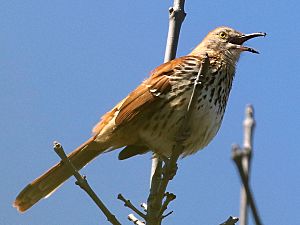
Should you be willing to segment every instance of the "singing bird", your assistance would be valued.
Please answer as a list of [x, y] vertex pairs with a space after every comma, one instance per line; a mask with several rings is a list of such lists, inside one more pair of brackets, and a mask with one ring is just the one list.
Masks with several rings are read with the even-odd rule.
[[[187, 124], [189, 135], [182, 143], [184, 149], [181, 156], [186, 156], [194, 153], [208, 145], [220, 128], [235, 73], [237, 63], [241, 53], [246, 51], [254, 53], [259, 53], [254, 49], [243, 45], [247, 40], [267, 34], [261, 32], [248, 34], [244, 34], [228, 27], [218, 27], [210, 32], [196, 48], [189, 54], [160, 65], [150, 73], [150, 77], [141, 83], [137, 88], [121, 101], [110, 111], [103, 115], [100, 121], [93, 129], [93, 136], [67, 156], [75, 167], [79, 170], [101, 153], [124, 147], [118, 158], [122, 160], [140, 154], [152, 151], [164, 157], [170, 157], [173, 147], [176, 142], [175, 137], [183, 122], [197, 76], [206, 56], [210, 59], [207, 71], [199, 77], [198, 84], [200, 90], [195, 103], [192, 107], [189, 120], [191, 124]], [[70, 177], [71, 173], [65, 165], [60, 162], [25, 187], [16, 198], [13, 204], [19, 212], [24, 212], [40, 200], [53, 192], [65, 181]]]

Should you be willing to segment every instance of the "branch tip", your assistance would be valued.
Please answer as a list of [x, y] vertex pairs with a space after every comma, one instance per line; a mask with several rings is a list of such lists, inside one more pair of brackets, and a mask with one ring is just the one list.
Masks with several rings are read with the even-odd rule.
[[230, 216], [226, 221], [219, 225], [235, 225], [239, 220], [239, 218], [238, 217], [234, 217]]
[[134, 212], [138, 214], [138, 215], [144, 219], [146, 219], [146, 215], [138, 209], [132, 204], [130, 200], [124, 198], [122, 194], [118, 194], [117, 199], [121, 200], [124, 204], [124, 206], [129, 208]]
[[174, 211], [171, 211], [165, 215], [162, 216], [162, 220], [163, 219], [172, 214]]

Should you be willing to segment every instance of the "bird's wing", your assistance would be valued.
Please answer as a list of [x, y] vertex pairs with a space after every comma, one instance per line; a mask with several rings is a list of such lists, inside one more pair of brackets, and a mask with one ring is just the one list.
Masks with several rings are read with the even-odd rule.
[[124, 124], [130, 121], [143, 111], [144, 108], [148, 108], [152, 104], [161, 99], [160, 97], [166, 93], [171, 89], [171, 84], [168, 76], [174, 73], [174, 67], [178, 66], [182, 60], [182, 57], [168, 62], [161, 65], [155, 69], [150, 73], [150, 77], [146, 80], [132, 92], [128, 96], [121, 106], [118, 114], [115, 120], [116, 124], [119, 125]]
[[168, 92], [171, 88], [169, 77], [184, 66], [185, 59], [188, 59], [192, 56], [185, 56], [173, 60], [163, 64], [154, 69], [150, 74], [150, 77], [147, 79], [125, 98], [120, 102], [109, 112], [103, 115], [100, 122], [94, 127], [93, 132], [95, 134], [99, 133], [111, 120], [111, 119], [115, 118], [115, 125], [117, 126], [126, 124], [140, 114], [143, 110], [145, 108], [151, 107], [151, 105], [160, 100], [163, 95]]

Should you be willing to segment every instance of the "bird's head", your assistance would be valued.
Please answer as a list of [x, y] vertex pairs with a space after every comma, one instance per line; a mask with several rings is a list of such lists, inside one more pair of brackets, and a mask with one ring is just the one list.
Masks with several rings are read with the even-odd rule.
[[261, 36], [265, 36], [267, 34], [261, 32], [246, 34], [240, 32], [228, 27], [219, 27], [208, 33], [208, 34], [203, 40], [191, 53], [191, 55], [196, 54], [196, 55], [209, 53], [216, 54], [222, 54], [231, 58], [235, 60], [238, 60], [240, 53], [246, 51], [254, 53], [259, 53], [258, 51], [252, 48], [243, 45], [243, 43], [250, 39]]

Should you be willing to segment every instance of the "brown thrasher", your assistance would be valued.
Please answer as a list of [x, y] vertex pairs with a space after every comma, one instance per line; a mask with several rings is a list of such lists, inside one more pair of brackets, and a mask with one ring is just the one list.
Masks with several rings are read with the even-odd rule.
[[[263, 33], [254, 33], [245, 35], [228, 27], [219, 27], [209, 33], [199, 45], [189, 54], [161, 65], [152, 71], [149, 78], [147, 79], [110, 111], [105, 114], [94, 128], [92, 137], [68, 155], [75, 167], [79, 170], [101, 153], [126, 146], [119, 154], [119, 159], [125, 159], [138, 154], [142, 154], [151, 150], [159, 155], [170, 157], [177, 132], [185, 115], [195, 81], [206, 54], [209, 59], [209, 66], [207, 72], [201, 78], [201, 90], [196, 103], [193, 107], [191, 117], [192, 124], [188, 124], [190, 136], [185, 139], [183, 144], [184, 148], [182, 156], [190, 155], [203, 148], [209, 143], [216, 134], [221, 124], [234, 77], [236, 64], [242, 51], [247, 51], [258, 54], [257, 50], [241, 45], [246, 41], [252, 38], [267, 35]], [[23, 189], [14, 202], [14, 206], [23, 213], [42, 198], [50, 194], [72, 175], [63, 163], [58, 163]]]

